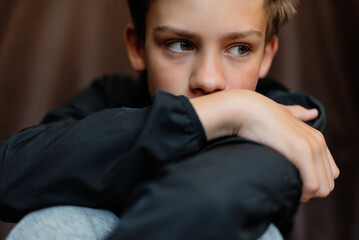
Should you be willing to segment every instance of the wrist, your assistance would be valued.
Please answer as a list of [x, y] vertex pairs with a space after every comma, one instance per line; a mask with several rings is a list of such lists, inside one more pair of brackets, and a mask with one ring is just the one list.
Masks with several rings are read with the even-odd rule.
[[194, 108], [201, 122], [207, 136], [207, 140], [211, 140], [222, 137], [231, 136], [235, 132], [238, 125], [238, 117], [236, 116], [238, 112], [238, 97], [234, 94], [232, 94], [229, 90], [208, 95], [190, 99], [190, 101]]

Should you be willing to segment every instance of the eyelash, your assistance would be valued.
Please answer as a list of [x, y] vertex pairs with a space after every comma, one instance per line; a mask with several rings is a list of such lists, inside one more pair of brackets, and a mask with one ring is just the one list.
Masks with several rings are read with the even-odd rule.
[[[183, 40], [172, 40], [165, 42], [165, 47], [172, 53], [177, 54], [181, 54], [185, 53], [189, 51], [191, 51], [195, 48], [194, 44], [191, 43], [187, 41]], [[170, 45], [175, 43], [182, 44], [182, 43], [187, 44], [189, 45], [191, 49], [189, 50], [183, 50], [182, 52], [173, 50], [173, 49]]]
[[[169, 40], [171, 41], [166, 41], [165, 44], [164, 44], [168, 51], [175, 54], [183, 54], [193, 50], [194, 48], [195, 50], [195, 45], [190, 42], [183, 40]], [[231, 46], [225, 50], [225, 52], [232, 56], [239, 57], [243, 58], [248, 56], [252, 51], [252, 48], [247, 44], [239, 43]], [[187, 44], [189, 45], [191, 49], [188, 50], [178, 51], [173, 50], [173, 49], [170, 45], [175, 43], [180, 44]], [[238, 47], [245, 47], [246, 53], [242, 55], [240, 54], [233, 54], [229, 51], [232, 49]]]
[[237, 47], [237, 48], [242, 47], [244, 47], [246, 52], [246, 53], [242, 55], [240, 54], [234, 54], [234, 56], [238, 57], [242, 57], [242, 58], [246, 57], [252, 52], [252, 48], [248, 45], [246, 44], [237, 44], [230, 46], [225, 52], [231, 55], [233, 54], [229, 52], [231, 51], [230, 50]]

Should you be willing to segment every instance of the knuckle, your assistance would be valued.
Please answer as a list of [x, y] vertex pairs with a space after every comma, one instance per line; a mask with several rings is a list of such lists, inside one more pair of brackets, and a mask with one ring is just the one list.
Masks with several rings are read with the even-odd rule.
[[330, 192], [332, 192], [334, 190], [335, 186], [335, 182], [333, 181], [332, 180], [330, 187]]
[[332, 183], [328, 183], [326, 184], [322, 184], [315, 193], [315, 196], [319, 198], [324, 198], [328, 196], [334, 188], [334, 184]]
[[322, 151], [322, 148], [323, 146], [320, 142], [316, 141], [312, 143], [311, 146], [313, 152], [318, 153]]
[[304, 189], [305, 191], [311, 194], [313, 194], [319, 191], [320, 187], [320, 185], [318, 181], [313, 181], [309, 183], [304, 187]]
[[296, 144], [297, 149], [299, 152], [300, 153], [306, 155], [311, 155], [312, 151], [312, 147], [311, 146], [307, 141], [303, 140], [304, 141], [298, 141], [297, 146]]
[[316, 194], [319, 198], [324, 198], [328, 196], [330, 194], [331, 190], [329, 186], [327, 187], [321, 187]]
[[340, 176], [340, 172], [339, 168], [336, 168], [334, 171], [334, 178], [336, 179]]
[[322, 133], [320, 131], [316, 130], [315, 131], [315, 138], [318, 143], [322, 146], [326, 146], [326, 142], [324, 137]]
[[321, 133], [319, 130], [318, 130], [314, 128], [313, 129], [318, 137], [323, 137], [322, 131]]

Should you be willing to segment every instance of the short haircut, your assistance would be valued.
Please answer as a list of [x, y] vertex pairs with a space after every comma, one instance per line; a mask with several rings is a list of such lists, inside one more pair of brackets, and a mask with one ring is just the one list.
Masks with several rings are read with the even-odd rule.
[[300, 0], [264, 0], [264, 5], [267, 17], [266, 41], [267, 44], [272, 39], [274, 35], [278, 35], [279, 31], [283, 25], [284, 25], [296, 14], [299, 1]]
[[[278, 34], [281, 27], [287, 23], [296, 13], [296, 11], [299, 0], [263, 0], [266, 13], [267, 17], [267, 24], [266, 35], [265, 39], [267, 44], [273, 37], [273, 36]], [[127, 0], [131, 15], [132, 21], [134, 25], [134, 29], [137, 40], [137, 44], [140, 46], [144, 46], [146, 31], [146, 17], [152, 0]]]

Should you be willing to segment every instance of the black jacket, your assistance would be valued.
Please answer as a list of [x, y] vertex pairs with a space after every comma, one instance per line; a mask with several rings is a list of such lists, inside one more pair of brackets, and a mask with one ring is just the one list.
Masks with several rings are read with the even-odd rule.
[[[112, 75], [98, 80], [63, 106], [48, 113], [41, 124], [23, 130], [0, 144], [0, 220], [17, 222], [25, 214], [37, 209], [57, 205], [77, 205], [108, 209], [120, 215], [125, 208], [131, 191], [140, 183], [156, 175], [157, 170], [163, 165], [183, 159], [218, 143], [218, 141], [207, 143], [205, 133], [193, 108], [186, 97], [173, 95], [163, 92], [157, 92], [151, 101], [145, 81], [136, 82], [124, 76]], [[314, 107], [320, 109], [320, 115], [315, 121], [307, 123], [320, 130], [324, 128], [325, 118], [322, 106], [313, 98], [302, 93], [291, 92], [278, 83], [268, 79], [259, 80], [257, 91], [280, 103], [288, 105], [298, 104], [308, 108]]]

